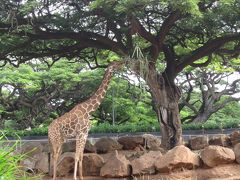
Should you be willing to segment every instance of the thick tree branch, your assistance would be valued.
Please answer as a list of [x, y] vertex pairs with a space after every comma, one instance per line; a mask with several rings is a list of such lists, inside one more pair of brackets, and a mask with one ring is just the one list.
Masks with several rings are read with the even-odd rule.
[[36, 34], [26, 33], [24, 32], [19, 35], [26, 35], [32, 39], [35, 40], [44, 40], [63, 39], [71, 39], [79, 41], [83, 43], [83, 46], [86, 42], [91, 44], [88, 45], [88, 47], [90, 47], [102, 46], [102, 47], [115, 52], [122, 55], [128, 54], [126, 48], [120, 45], [116, 42], [111, 40], [108, 38], [95, 33], [83, 31], [77, 32], [79, 33], [71, 32], [49, 32], [39, 31], [41, 32], [36, 32]]
[[227, 104], [235, 101], [239, 101], [240, 99], [240, 97], [236, 98], [238, 97], [231, 97], [231, 96], [227, 98], [222, 102], [218, 104], [213, 107], [214, 112], [216, 112], [221, 109], [225, 107]]
[[205, 67], [209, 65], [212, 59], [212, 55], [209, 55], [207, 60], [205, 62], [201, 63], [195, 63], [189, 64], [193, 67]]
[[217, 39], [210, 40], [205, 44], [199, 48], [193, 51], [188, 55], [180, 59], [180, 63], [177, 65], [176, 72], [178, 73], [182, 71], [186, 66], [190, 65], [195, 61], [200, 59], [205, 56], [209, 55], [215, 51], [228, 42], [238, 40], [240, 39], [240, 33], [235, 33], [237, 34], [225, 35], [226, 36], [215, 38]]
[[133, 34], [137, 33], [142, 37], [148, 41], [152, 43], [150, 44], [157, 45], [157, 43], [156, 39], [151, 33], [146, 30], [136, 17], [132, 16], [129, 19], [131, 23], [131, 33]]
[[157, 36], [158, 46], [161, 48], [164, 42], [165, 38], [169, 32], [172, 27], [174, 26], [175, 22], [181, 18], [181, 12], [178, 10], [174, 11], [166, 18], [166, 19], [163, 23], [158, 33], [157, 32]]
[[[188, 84], [189, 87], [185, 93], [187, 94], [186, 97], [182, 97], [182, 101], [183, 102], [179, 103], [179, 111], [181, 111], [184, 107], [186, 104], [185, 102], [188, 102], [188, 104], [191, 98], [191, 95], [193, 91], [193, 87], [191, 83], [191, 75], [190, 73], [186, 73], [185, 75], [187, 80], [186, 80]], [[181, 87], [184, 88], [183, 86], [184, 82], [183, 82]]]
[[154, 44], [153, 44], [149, 47], [144, 50], [150, 50], [150, 53], [152, 57], [152, 61], [151, 63], [155, 64], [159, 54], [159, 52], [163, 50], [163, 47], [164, 41], [166, 37], [169, 33], [169, 32], [174, 25], [176, 21], [180, 19], [181, 18], [181, 14], [179, 10], [176, 10], [171, 13], [162, 24], [162, 25], [158, 33], [157, 34], [156, 38], [154, 38], [154, 41], [158, 41]]
[[162, 48], [165, 56], [165, 61], [166, 59], [167, 64], [164, 74], [164, 76], [168, 76], [166, 78], [171, 82], [168, 82], [174, 84], [174, 80], [176, 76], [175, 69], [176, 64], [175, 57], [175, 53], [174, 48], [168, 45], [166, 45], [164, 44]]

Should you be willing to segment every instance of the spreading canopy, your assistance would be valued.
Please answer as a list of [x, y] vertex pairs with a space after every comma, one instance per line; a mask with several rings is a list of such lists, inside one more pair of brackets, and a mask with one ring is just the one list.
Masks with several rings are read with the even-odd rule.
[[[0, 60], [2, 66], [10, 63], [16, 66], [29, 60], [47, 61], [49, 66], [62, 57], [77, 61], [85, 61], [93, 68], [101, 66], [109, 56], [116, 58], [131, 57], [138, 46], [145, 56], [139, 61], [134, 61], [131, 69], [145, 80], [149, 87], [157, 116], [160, 123], [162, 138], [162, 146], [169, 149], [182, 143], [181, 137], [182, 133], [178, 107], [178, 103], [181, 93], [174, 81], [177, 75], [184, 70], [187, 66], [198, 67], [206, 66], [215, 59], [220, 59], [225, 66], [233, 59], [239, 56], [240, 48], [240, 0], [234, 0], [120, 0], [66, 0], [62, 1], [50, 0], [20, 0], [16, 1], [2, 0], [0, 7]], [[144, 62], [145, 67], [147, 73], [141, 73], [141, 66]], [[159, 64], [165, 64], [165, 70], [159, 71]], [[97, 65], [92, 67], [92, 61]], [[53, 59], [51, 64], [48, 58]]]
[[158, 58], [167, 62], [167, 66], [166, 71], [173, 73], [174, 76], [188, 65], [197, 66], [207, 65], [210, 60], [196, 64], [195, 62], [203, 57], [216, 53], [220, 55], [229, 54], [233, 56], [239, 55], [240, 23], [240, 3], [236, 0], [206, 0], [202, 1], [196, 0], [173, 1], [163, 0], [122, 0], [118, 1], [112, 0], [90, 0], [78, 1], [74, 0], [66, 1], [45, 0], [13, 1], [3, 0], [0, 6], [0, 59], [3, 65], [10, 63], [16, 65], [35, 58], [46, 58], [50, 57], [55, 61], [62, 57], [87, 59], [86, 53], [95, 58], [95, 54], [90, 49], [102, 49], [111, 51], [121, 56], [131, 56], [138, 36], [144, 41], [142, 48], [145, 55], [149, 57], [153, 65], [156, 63]]

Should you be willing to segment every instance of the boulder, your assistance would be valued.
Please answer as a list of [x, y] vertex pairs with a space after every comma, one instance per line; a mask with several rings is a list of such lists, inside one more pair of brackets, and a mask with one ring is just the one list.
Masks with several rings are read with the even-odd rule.
[[230, 139], [233, 146], [239, 143], [240, 143], [240, 131], [234, 131], [234, 132], [230, 134]]
[[57, 175], [59, 176], [67, 176], [73, 172], [74, 172], [75, 154], [74, 152], [66, 152], [64, 153], [60, 156], [58, 163], [57, 171]]
[[102, 157], [97, 154], [91, 153], [89, 154], [84, 154], [83, 159], [83, 176], [99, 176], [100, 174], [100, 170], [104, 163], [104, 161]]
[[20, 161], [20, 166], [23, 171], [34, 171], [35, 169], [36, 164], [37, 160], [35, 157], [28, 157]]
[[37, 170], [38, 172], [47, 173], [48, 173], [48, 153], [44, 152], [43, 152], [36, 154], [31, 157], [30, 156], [26, 156], [21, 162], [20, 160], [20, 165], [24, 171], [33, 171]]
[[186, 147], [190, 148], [189, 140], [186, 140], [182, 139], [182, 145], [186, 146]]
[[160, 151], [151, 151], [147, 153], [146, 153], [138, 158], [133, 160], [131, 163], [132, 167], [132, 172], [134, 175], [139, 174], [154, 174], [155, 172], [155, 168], [154, 163], [157, 158], [163, 155], [162, 154]]
[[119, 150], [122, 149], [122, 145], [120, 144], [115, 140], [111, 138], [102, 138], [100, 139], [96, 142], [94, 146], [95, 146], [97, 153], [105, 153], [110, 152], [115, 150]]
[[[90, 154], [83, 154], [83, 160], [82, 164], [83, 176], [99, 176], [100, 174], [100, 170], [104, 163], [102, 157], [98, 155], [93, 153], [88, 153]], [[75, 154], [74, 152], [65, 152], [60, 156], [58, 165], [57, 172], [58, 176], [68, 176], [72, 173], [74, 172]]]
[[120, 137], [118, 140], [119, 143], [123, 146], [122, 149], [125, 150], [133, 150], [140, 145], [143, 146], [144, 146], [144, 138], [140, 136], [123, 136], [125, 137]]
[[34, 171], [36, 168], [36, 164], [39, 160], [39, 153], [40, 155], [43, 151], [43, 147], [41, 143], [39, 142], [27, 142], [21, 146], [21, 150], [18, 152], [16, 153], [20, 153], [25, 155], [25, 158], [20, 162], [20, 166], [21, 166], [23, 170], [28, 171]]
[[235, 159], [235, 155], [232, 149], [224, 147], [211, 145], [203, 149], [200, 154], [201, 158], [206, 165], [210, 167], [213, 167], [221, 164], [225, 164], [232, 163]]
[[41, 142], [41, 144], [43, 147], [43, 152], [51, 153], [50, 149], [51, 151], [50, 145], [48, 141], [44, 142]]
[[120, 155], [118, 154], [117, 149], [113, 154], [107, 161], [101, 169], [100, 172], [100, 176], [107, 178], [110, 177], [123, 177], [130, 176], [131, 172], [130, 163], [125, 157], [126, 156]]
[[140, 151], [136, 151], [136, 149], [133, 151], [125, 151], [126, 153], [125, 152], [125, 157], [130, 161], [131, 161], [140, 157], [144, 154], [145, 154], [145, 151], [139, 150]]
[[62, 146], [62, 153], [69, 152], [75, 152], [76, 148], [76, 140], [67, 140]]
[[[63, 154], [65, 152], [75, 152], [76, 148], [76, 140], [67, 140], [67, 142], [63, 144], [62, 150]], [[96, 152], [96, 148], [93, 146], [89, 140], [87, 140], [85, 145], [84, 152], [85, 153], [94, 153]]]
[[188, 148], [183, 145], [179, 145], [181, 146], [177, 146], [170, 150], [164, 155], [157, 158], [154, 164], [158, 172], [162, 172], [164, 173], [169, 172], [176, 169], [183, 168], [188, 169], [192, 169], [200, 166], [200, 159], [198, 155], [194, 153]]
[[33, 156], [42, 152], [43, 152], [44, 147], [43, 146], [40, 142], [26, 142], [28, 143], [24, 143], [21, 148], [21, 154], [23, 154], [27, 156], [28, 157], [33, 157]]
[[96, 152], [96, 147], [88, 140], [87, 140], [85, 145], [84, 152], [85, 153], [96, 153], [97, 151]]
[[160, 151], [164, 150], [160, 147], [161, 144], [161, 140], [157, 137], [153, 135], [149, 134], [144, 134], [143, 137], [145, 141], [145, 148], [151, 151], [157, 150], [156, 151], [162, 150]]
[[44, 152], [41, 153], [36, 155], [37, 160], [35, 165], [35, 169], [39, 172], [43, 173], [47, 173], [49, 172], [48, 165], [49, 165], [48, 158], [48, 153]]
[[206, 136], [199, 136], [195, 137], [192, 137], [189, 141], [189, 143], [190, 149], [195, 150], [199, 150], [204, 148], [209, 145], [208, 142], [208, 137]]
[[226, 147], [226, 146], [230, 146], [231, 144], [230, 138], [226, 135], [220, 135], [218, 136], [214, 136], [209, 138], [209, 145], [214, 145]]
[[239, 163], [240, 165], [240, 143], [239, 143], [235, 145], [233, 151], [234, 151], [237, 163]]

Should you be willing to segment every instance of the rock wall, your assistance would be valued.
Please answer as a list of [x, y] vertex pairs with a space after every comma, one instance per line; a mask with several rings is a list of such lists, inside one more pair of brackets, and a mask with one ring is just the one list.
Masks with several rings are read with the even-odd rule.
[[[136, 175], [141, 175], [163, 173], [169, 173], [184, 170], [194, 170], [204, 168], [211, 168], [225, 164], [235, 164], [240, 163], [240, 144], [239, 139], [240, 135], [240, 131], [236, 131], [230, 135], [220, 135], [209, 138], [205, 136], [192, 137], [184, 145], [178, 146], [166, 152], [161, 147], [161, 141], [156, 137], [151, 135], [147, 135], [132, 137], [122, 137], [117, 140], [109, 138], [101, 138], [93, 145], [88, 140], [84, 152], [85, 152], [83, 160], [83, 176], [100, 176], [105, 178], [126, 177]], [[26, 154], [26, 158], [20, 162], [21, 166], [27, 171], [31, 170], [40, 173], [48, 173], [49, 161], [52, 162], [49, 155], [49, 145], [45, 142], [29, 142], [22, 145], [21, 148], [17, 153], [21, 153]], [[74, 163], [75, 141], [69, 141], [64, 144], [62, 155], [59, 160], [58, 171], [58, 176], [68, 176], [73, 173]]]

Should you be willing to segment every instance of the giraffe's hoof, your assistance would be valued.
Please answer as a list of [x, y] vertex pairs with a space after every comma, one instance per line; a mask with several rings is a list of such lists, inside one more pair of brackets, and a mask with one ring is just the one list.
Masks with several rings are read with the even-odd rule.
[[83, 180], [83, 178], [79, 177], [75, 177], [72, 179], [77, 180]]

